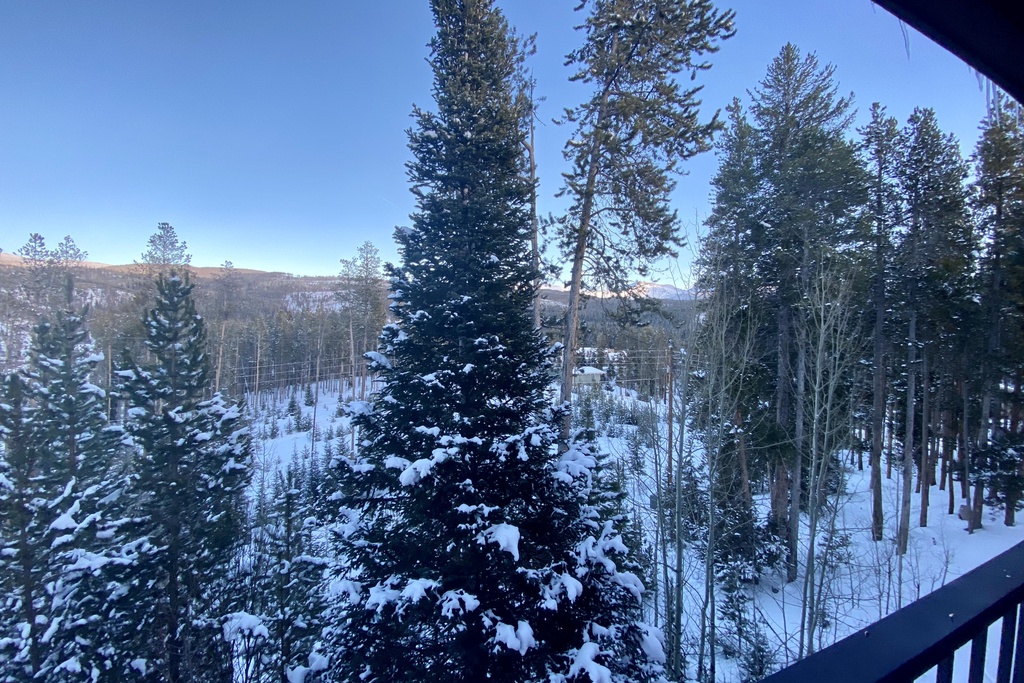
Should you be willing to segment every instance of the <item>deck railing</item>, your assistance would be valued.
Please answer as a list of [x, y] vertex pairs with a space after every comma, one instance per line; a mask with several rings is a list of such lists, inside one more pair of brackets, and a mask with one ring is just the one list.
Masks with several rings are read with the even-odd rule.
[[1024, 610], [1018, 608], [1024, 600], [1024, 542], [932, 593], [842, 640], [764, 679], [764, 683], [872, 683], [913, 681], [934, 668], [936, 683], [952, 683], [957, 650], [971, 642], [968, 673], [968, 683], [981, 683], [985, 680], [989, 627], [1002, 619], [995, 679], [997, 683], [1024, 683]]

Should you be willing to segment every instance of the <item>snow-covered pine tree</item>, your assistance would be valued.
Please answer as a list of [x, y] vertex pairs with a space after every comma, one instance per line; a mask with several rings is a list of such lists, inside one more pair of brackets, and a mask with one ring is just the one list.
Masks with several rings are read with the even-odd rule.
[[125, 527], [122, 553], [133, 561], [119, 577], [114, 620], [121, 624], [119, 662], [123, 674], [139, 680], [158, 680], [168, 682], [229, 680], [233, 659], [222, 634], [227, 615], [238, 613], [230, 587], [233, 560], [242, 542], [243, 496], [250, 474], [251, 452], [249, 431], [237, 407], [228, 403], [218, 394], [204, 401], [210, 382], [204, 323], [196, 312], [188, 277], [172, 274], [158, 278], [156, 306], [146, 315], [147, 345], [152, 362], [141, 368], [126, 354], [124, 368], [118, 372], [128, 404], [126, 428], [136, 447], [129, 493], [133, 523]]
[[397, 231], [404, 264], [391, 270], [394, 323], [383, 330], [380, 352], [371, 355], [384, 384], [371, 403], [353, 403], [351, 408], [362, 437], [358, 454], [337, 458], [339, 511], [331, 530], [338, 543], [339, 565], [332, 568], [334, 597], [325, 638], [331, 658], [327, 679], [362, 683], [396, 681], [486, 681], [649, 680], [661, 678], [662, 645], [654, 633], [638, 621], [642, 582], [615, 563], [627, 552], [616, 530], [590, 501], [594, 456], [573, 444], [561, 455], [556, 445], [561, 412], [550, 407], [544, 391], [551, 379], [552, 353], [533, 327], [530, 314], [534, 274], [530, 261], [529, 183], [523, 177], [523, 134], [511, 80], [520, 62], [519, 42], [490, 0], [432, 0], [437, 35], [431, 43], [436, 113], [416, 109], [409, 173], [418, 204], [411, 228]]
[[886, 336], [886, 321], [889, 305], [889, 283], [888, 271], [891, 267], [894, 232], [902, 217], [902, 202], [897, 175], [903, 143], [896, 119], [887, 115], [884, 108], [877, 102], [872, 104], [870, 122], [859, 131], [862, 137], [861, 155], [868, 172], [868, 213], [871, 223], [871, 245], [873, 253], [868, 315], [873, 318], [872, 343], [872, 403], [870, 423], [871, 438], [870, 455], [872, 502], [872, 538], [876, 541], [883, 541], [882, 480], [881, 470], [888, 366]]
[[[1024, 207], [1024, 120], [1020, 106], [1011, 101], [1001, 102], [997, 99], [981, 125], [982, 133], [974, 154], [976, 176], [973, 202], [984, 248], [979, 263], [978, 283], [981, 305], [979, 320], [987, 330], [983, 352], [970, 355], [968, 366], [974, 376], [981, 375], [984, 414], [979, 423], [987, 428], [991, 421], [993, 439], [987, 450], [1000, 454], [1000, 460], [1012, 469], [1012, 457], [1024, 458], [1024, 450], [1020, 447], [1024, 399], [1021, 389], [1020, 368], [1024, 367]], [[1005, 509], [1004, 523], [1013, 526], [1021, 492], [1013, 484], [1013, 474], [1008, 472], [1001, 482], [1010, 486], [1001, 492]], [[1007, 414], [1013, 416], [1008, 422], [998, 417]], [[968, 334], [977, 334], [977, 328], [972, 328]], [[977, 358], [982, 360], [978, 373]], [[989, 395], [987, 407], [983, 400]], [[1009, 380], [1015, 373], [1018, 379]]]
[[318, 528], [313, 509], [313, 502], [307, 494], [310, 470], [303, 470], [293, 463], [278, 478], [266, 507], [266, 521], [259, 530], [262, 576], [257, 578], [264, 606], [262, 622], [269, 632], [263, 659], [272, 679], [284, 683], [312, 683], [311, 673], [317, 671], [323, 656], [314, 650], [320, 633], [324, 608], [322, 577], [326, 563], [314, 539], [314, 530]]
[[[903, 132], [904, 153], [897, 173], [905, 204], [904, 228], [900, 233], [893, 257], [895, 275], [891, 308], [900, 337], [893, 341], [905, 361], [899, 371], [903, 376], [902, 419], [895, 429], [903, 442], [903, 486], [897, 540], [899, 554], [908, 551], [911, 484], [915, 459], [930, 486], [922, 488], [922, 503], [926, 503], [935, 470], [929, 439], [921, 437], [930, 419], [931, 391], [941, 383], [944, 368], [954, 368], [969, 343], [959, 332], [963, 323], [979, 313], [972, 278], [975, 269], [976, 237], [967, 213], [967, 166], [961, 157], [959, 141], [940, 130], [934, 110], [917, 108], [911, 115]], [[926, 526], [927, 503], [921, 507], [920, 526]], [[975, 522], [980, 524], [980, 497]]]
[[49, 463], [39, 462], [46, 454], [35, 441], [32, 425], [33, 411], [28, 382], [21, 372], [14, 372], [4, 377], [0, 405], [0, 541], [0, 655], [0, 678], [3, 682], [29, 680], [42, 670], [45, 653], [42, 641], [49, 615], [45, 584], [52, 576], [49, 547], [50, 535], [48, 529], [53, 517], [47, 506], [57, 487], [57, 478], [50, 475]]
[[118, 451], [119, 433], [108, 428], [102, 404], [104, 392], [90, 382], [90, 376], [101, 357], [94, 355], [80, 314], [65, 310], [56, 314], [54, 323], [44, 319], [34, 330], [28, 365], [23, 372], [13, 374], [4, 381], [5, 399], [0, 402], [4, 478], [0, 490], [2, 505], [6, 603], [3, 643], [6, 656], [0, 659], [3, 679], [45, 675], [47, 680], [87, 679], [104, 671], [103, 640], [100, 634], [103, 586], [84, 569], [97, 570], [103, 565], [97, 533], [102, 522], [101, 503], [108, 493], [106, 474]]
[[91, 381], [102, 356], [96, 353], [84, 325], [84, 313], [58, 310], [52, 323], [45, 320], [37, 326], [30, 356], [32, 391], [36, 406], [32, 422], [33, 442], [46, 453], [55, 477], [56, 495], [47, 505], [51, 517], [49, 546], [52, 578], [48, 588], [51, 599], [44, 674], [48, 680], [99, 680], [110, 668], [109, 652], [110, 640], [104, 615], [107, 591], [103, 568], [117, 560], [112, 554], [109, 538], [118, 521], [115, 511], [119, 484], [117, 477], [122, 461], [122, 430], [106, 423], [105, 392]]

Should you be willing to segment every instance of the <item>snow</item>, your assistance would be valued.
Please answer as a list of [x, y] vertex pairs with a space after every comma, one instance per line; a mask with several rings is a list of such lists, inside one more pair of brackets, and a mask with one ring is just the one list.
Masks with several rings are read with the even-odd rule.
[[417, 602], [427, 595], [427, 591], [437, 589], [441, 585], [432, 579], [412, 579], [401, 592], [401, 598], [413, 603]]
[[309, 674], [319, 672], [327, 669], [330, 660], [325, 656], [316, 652], [311, 652], [308, 658], [308, 666], [298, 666], [287, 670], [286, 673], [288, 683], [304, 683]]
[[628, 572], [617, 572], [613, 577], [613, 581], [629, 590], [638, 601], [641, 599], [644, 588], [642, 581], [635, 574]]
[[370, 588], [370, 594], [365, 604], [365, 609], [380, 612], [388, 603], [395, 602], [401, 595], [400, 591], [392, 587], [393, 577], [384, 584], [378, 584]]
[[409, 486], [417, 483], [428, 475], [436, 464], [443, 461], [445, 458], [442, 451], [442, 457], [422, 458], [415, 461], [404, 470], [399, 477], [400, 483], [404, 486]]
[[664, 663], [666, 660], [663, 643], [664, 643], [664, 637], [661, 630], [648, 624], [640, 624], [639, 626], [642, 632], [641, 641], [641, 647], [650, 660], [657, 663]]
[[371, 402], [360, 400], [354, 400], [346, 404], [346, 413], [351, 416], [370, 415], [373, 411], [373, 406]]
[[517, 651], [524, 656], [529, 648], [537, 646], [532, 628], [528, 622], [520, 620], [515, 628], [508, 624], [499, 622], [495, 627], [495, 635], [494, 640], [498, 643], [503, 644], [511, 650]]
[[449, 590], [442, 594], [439, 603], [441, 607], [442, 615], [450, 618], [455, 616], [460, 612], [471, 612], [478, 608], [480, 604], [479, 600], [474, 596], [458, 588], [458, 590]]
[[383, 463], [384, 467], [388, 469], [401, 469], [403, 470], [409, 467], [410, 463], [407, 459], [392, 455], [385, 457]]
[[78, 525], [73, 516], [80, 511], [80, 502], [76, 499], [71, 508], [66, 511], [59, 516], [50, 524], [49, 529], [56, 531], [62, 531], [76, 529]]
[[270, 633], [259, 617], [240, 611], [226, 616], [223, 625], [223, 631], [224, 641], [233, 642], [241, 637], [268, 638]]
[[589, 477], [592, 469], [596, 464], [594, 457], [574, 447], [570, 447], [560, 457], [552, 476], [557, 480], [570, 484], [576, 479], [582, 477]]
[[610, 670], [595, 660], [601, 653], [597, 644], [593, 642], [583, 644], [578, 650], [569, 671], [568, 678], [572, 678], [584, 672], [590, 677], [591, 683], [612, 683], [612, 674]]
[[382, 354], [376, 351], [372, 351], [364, 354], [365, 357], [373, 363], [385, 369], [391, 369], [390, 361]]
[[[912, 528], [909, 553], [905, 556], [902, 588], [898, 584], [892, 529], [887, 528], [884, 542], [870, 541], [869, 472], [847, 468], [844, 494], [840, 497], [835, 526], [849, 539], [849, 561], [843, 561], [825, 586], [838, 593], [828, 609], [838, 616], [815, 639], [816, 647], [830, 644], [944, 584], [1024, 540], [1024, 524], [1010, 529], [1002, 524], [1001, 514], [987, 507], [984, 528], [969, 536], [958, 518], [946, 514], [947, 496], [933, 488], [928, 528]], [[539, 590], [537, 605], [552, 610], [585, 597], [586, 575], [595, 566], [606, 568], [623, 595], [651, 603], [654, 585], [645, 592], [639, 577], [620, 568], [625, 546], [613, 527], [595, 523], [589, 537], [577, 549], [577, 565], [545, 576]], [[462, 590], [443, 591], [433, 579], [403, 577], [369, 588], [352, 579], [333, 583], [330, 590], [340, 600], [362, 604], [366, 609], [381, 611], [388, 605], [399, 611], [402, 605], [434, 603], [443, 619], [464, 619], [469, 612], [486, 613], [477, 597]], [[802, 596], [803, 566], [796, 582], [786, 583], [784, 574], [771, 570], [761, 575], [759, 584], [745, 584], [744, 593], [752, 600], [748, 610], [758, 616], [779, 666], [794, 659]], [[463, 516], [460, 520], [477, 533], [476, 540], [520, 561], [520, 532], [504, 510], [461, 497], [450, 505]], [[414, 423], [409, 428], [437, 441], [429, 456], [410, 461], [399, 452], [375, 464], [387, 467], [407, 486], [423, 480], [445, 459], [455, 457], [464, 443], [482, 443], [480, 438], [442, 433], [439, 427]], [[601, 642], [616, 635], [606, 629], [604, 636], [592, 630], [593, 640], [570, 654], [570, 682], [611, 681], [611, 673], [601, 663]], [[549, 475], [586, 493], [597, 461], [587, 448], [574, 447], [559, 455]], [[685, 638], [694, 639], [698, 634], [703, 572], [701, 557], [694, 547], [684, 553], [684, 569], [690, 589], [684, 592]], [[629, 515], [638, 513], [648, 535], [653, 533], [651, 500], [653, 457], [650, 447], [641, 446], [640, 458], [648, 458], [635, 483], [627, 483]], [[612, 461], [628, 462], [636, 445], [637, 424], [624, 422], [613, 425], [598, 424], [598, 449], [611, 455]], [[349, 429], [351, 417], [371, 413], [374, 405], [366, 400], [349, 403], [340, 424], [335, 416], [338, 397], [322, 392], [316, 422], [319, 428]], [[495, 647], [523, 653], [533, 649], [525, 627], [506, 616], [506, 623], [489, 622]], [[495, 442], [488, 452], [512, 457], [527, 444], [537, 448], [552, 443], [544, 425], [524, 428], [522, 433]], [[612, 398], [620, 415], [653, 410], [664, 438], [664, 404], [639, 401], [635, 392], [617, 390]], [[266, 450], [282, 452], [284, 461], [311, 445], [310, 433], [281, 434], [277, 439], [264, 441]], [[638, 644], [652, 662], [666, 659], [661, 631], [641, 625]], [[720, 682], [732, 683], [741, 679], [740, 664], [720, 651], [716, 657]], [[898, 508], [899, 472], [884, 482], [887, 522]], [[359, 518], [355, 513], [331, 526], [330, 533], [352, 533]], [[474, 479], [463, 480], [458, 495], [475, 493]], [[358, 457], [350, 457], [353, 469], [374, 467]], [[308, 681], [310, 675], [297, 666], [294, 681]], [[767, 500], [756, 498], [760, 519], [764, 518]], [[911, 519], [917, 520], [919, 500], [915, 495]], [[728, 624], [719, 617], [720, 634], [724, 637]], [[491, 346], [495, 341], [481, 337], [477, 344]], [[697, 461], [703, 456], [698, 447], [692, 454]], [[806, 542], [806, 518], [800, 542]], [[87, 567], [89, 558], [78, 558]], [[303, 406], [304, 416], [313, 410]]]
[[583, 592], [583, 584], [574, 577], [567, 573], [563, 573], [560, 578], [560, 582], [565, 591], [566, 595], [570, 602], [574, 602]]
[[515, 561], [519, 562], [519, 550], [520, 532], [517, 526], [504, 523], [500, 523], [492, 526], [483, 532], [483, 541], [496, 543], [501, 550], [509, 552]]

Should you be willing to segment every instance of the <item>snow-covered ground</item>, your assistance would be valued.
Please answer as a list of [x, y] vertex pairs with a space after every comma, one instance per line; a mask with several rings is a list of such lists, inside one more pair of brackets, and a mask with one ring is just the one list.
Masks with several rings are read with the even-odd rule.
[[[883, 481], [883, 495], [886, 512], [885, 540], [876, 543], [870, 538], [870, 471], [847, 470], [847, 493], [838, 506], [837, 528], [849, 535], [850, 543], [841, 566], [835, 572], [835, 595], [831, 618], [832, 626], [824, 631], [816, 643], [816, 649], [832, 644], [905, 605], [958, 578], [978, 566], [1024, 541], [1024, 528], [1004, 526], [1002, 511], [986, 506], [982, 528], [969, 535], [966, 522], [948, 513], [948, 494], [934, 486], [930, 495], [927, 527], [919, 527], [920, 495], [913, 493], [911, 509], [912, 524], [908, 551], [902, 562], [902, 595], [899, 589], [900, 563], [895, 551], [896, 521], [901, 480], [895, 470], [892, 479]], [[800, 604], [803, 572], [796, 582], [785, 584], [783, 575], [777, 575], [756, 596], [756, 605], [776, 634], [792, 633], [800, 618]], [[990, 628], [987, 669], [994, 681], [997, 648], [1000, 621]], [[969, 646], [956, 657], [954, 681], [966, 681]], [[956, 510], [961, 505], [960, 486], [958, 481], [954, 489]], [[790, 646], [782, 652], [796, 650], [792, 635], [788, 637]], [[935, 680], [933, 671], [919, 681]]]
[[[936, 486], [931, 491], [927, 528], [918, 527], [920, 496], [913, 494], [909, 551], [900, 561], [895, 544], [895, 528], [901, 482], [898, 467], [883, 484], [886, 525], [885, 540], [873, 542], [870, 535], [870, 471], [846, 464], [843, 489], [820, 526], [835, 529], [832, 537], [838, 541], [824, 571], [821, 611], [823, 624], [814, 634], [814, 650], [823, 648], [949, 582], [1024, 540], [1024, 527], [1005, 527], [1001, 511], [986, 507], [983, 528], [968, 535], [965, 522], [948, 513], [948, 496]], [[656, 500], [657, 483], [651, 473], [665, 470], [663, 448], [650, 448], [651, 438], [666, 444], [665, 405], [640, 401], [633, 392], [617, 389], [592, 404], [593, 425], [601, 448], [612, 456], [625, 474], [629, 508], [645, 519], [646, 544], [654, 549], [652, 503]], [[307, 429], [298, 432], [286, 401], [256, 410], [254, 422], [258, 460], [266, 475], [281, 471], [293, 460], [307, 461], [315, 455], [319, 458], [351, 443], [348, 418], [340, 416], [338, 393], [321, 390], [315, 409], [305, 405], [301, 390], [295, 397]], [[763, 574], [759, 581], [746, 587], [752, 619], [761, 625], [778, 667], [796, 659], [805, 574], [803, 566], [797, 580], [786, 584], [784, 568]], [[699, 636], [699, 614], [703, 599], [704, 562], [695, 551], [684, 554], [684, 648], [694, 649]], [[718, 652], [717, 682], [743, 680], [738, 658]], [[966, 680], [967, 655], [957, 657], [956, 680]], [[660, 564], [648, 573], [660, 584], [664, 577]], [[990, 667], [994, 673], [996, 647], [989, 647]], [[961, 505], [959, 482], [955, 483], [955, 509]], [[649, 594], [666, 589], [647, 580]], [[990, 642], [998, 642], [998, 621], [990, 635]], [[719, 628], [725, 634], [730, 627], [719, 617]], [[657, 563], [665, 557], [651, 551], [650, 557]], [[692, 651], [687, 657], [691, 669], [696, 663]]]

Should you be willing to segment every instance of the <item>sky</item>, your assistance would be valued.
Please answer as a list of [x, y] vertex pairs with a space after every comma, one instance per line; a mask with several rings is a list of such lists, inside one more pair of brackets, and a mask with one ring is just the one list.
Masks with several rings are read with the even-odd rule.
[[[391, 233], [414, 209], [404, 166], [411, 158], [406, 145], [412, 105], [432, 106], [428, 42], [434, 30], [427, 0], [273, 0], [180, 0], [169, 4], [123, 0], [7, 0], [0, 7], [0, 249], [13, 253], [36, 231], [52, 246], [69, 234], [94, 262], [127, 263], [139, 259], [158, 222], [172, 223], [199, 266], [216, 266], [227, 260], [240, 267], [308, 275], [330, 275], [366, 241], [373, 242], [386, 260], [398, 260]], [[986, 98], [972, 69], [868, 0], [735, 0], [718, 7], [735, 9], [737, 33], [711, 58], [712, 68], [698, 76], [706, 118], [755, 87], [772, 59], [787, 41], [835, 66], [840, 94], [854, 93], [861, 125], [872, 102], [879, 101], [903, 123], [916, 106], [935, 108], [941, 128], [958, 136], [966, 156], [973, 150]], [[521, 34], [537, 34], [537, 53], [530, 61], [542, 101], [537, 136], [541, 213], [557, 212], [563, 204], [554, 197], [561, 185], [562, 148], [571, 131], [551, 121], [588, 96], [585, 87], [569, 82], [563, 57], [583, 40], [575, 0], [499, 0], [498, 5]], [[713, 152], [689, 160], [673, 201], [692, 244], [710, 210], [710, 181], [718, 165]], [[662, 263], [664, 278], [685, 278], [686, 255], [677, 263]]]

